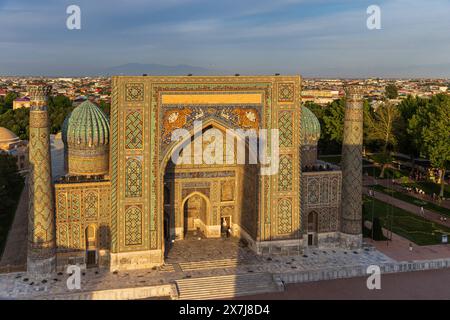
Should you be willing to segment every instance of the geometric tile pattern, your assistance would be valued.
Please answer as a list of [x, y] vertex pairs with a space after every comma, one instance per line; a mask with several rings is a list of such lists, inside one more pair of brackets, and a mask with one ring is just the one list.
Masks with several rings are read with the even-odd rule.
[[57, 224], [57, 247], [62, 248], [67, 248], [68, 246], [68, 234], [67, 225], [65, 224]]
[[292, 146], [293, 138], [293, 127], [292, 118], [293, 120], [292, 112], [285, 111], [280, 113], [278, 122], [280, 147], [290, 147]]
[[292, 205], [290, 200], [286, 199], [281, 199], [278, 204], [278, 233], [279, 235], [288, 234], [292, 232]]
[[71, 196], [71, 207], [69, 217], [70, 220], [79, 220], [81, 216], [81, 206], [80, 193], [73, 193]]
[[135, 206], [132, 206], [127, 209], [125, 213], [125, 245], [138, 245], [142, 244], [142, 213], [141, 209]]
[[[96, 226], [96, 239], [100, 239], [101, 249], [109, 249], [110, 245], [109, 241], [110, 235], [110, 189], [109, 182], [99, 181], [100, 182], [76, 183], [56, 183], [55, 186], [57, 203], [56, 201], [57, 252], [65, 252], [69, 251], [78, 252], [85, 249], [85, 231], [88, 226]], [[67, 198], [70, 201], [63, 201]], [[65, 255], [63, 259], [68, 259]]]
[[310, 212], [314, 212], [318, 213], [318, 224], [319, 232], [333, 232], [339, 230], [339, 226], [340, 216], [339, 216], [341, 201], [341, 173], [338, 171], [326, 172], [304, 172], [302, 178], [302, 189], [301, 193], [302, 197], [302, 213], [303, 219], [307, 219]]
[[143, 124], [142, 113], [138, 111], [132, 111], [127, 115], [126, 120], [125, 143], [125, 149], [142, 149], [143, 141]]
[[342, 186], [342, 232], [356, 235], [361, 234], [362, 206], [362, 153], [363, 131], [363, 104], [361, 90], [359, 87], [351, 87], [347, 89], [347, 95], [344, 124], [344, 132], [342, 152], [342, 173], [343, 177]]
[[278, 187], [278, 191], [291, 191], [292, 189], [292, 175], [293, 177], [292, 171], [293, 169], [292, 164], [292, 160], [291, 156], [287, 155], [283, 155], [281, 156], [280, 157], [279, 166]]
[[144, 84], [142, 83], [130, 83], [126, 85], [126, 101], [143, 101], [144, 99]]
[[308, 205], [320, 204], [319, 203], [320, 190], [319, 185], [319, 179], [310, 178], [312, 179], [308, 179], [307, 189], [308, 193], [307, 194], [307, 201]]
[[126, 183], [125, 190], [125, 196], [129, 198], [138, 197], [142, 197], [142, 165], [140, 160], [133, 158], [127, 159], [125, 170], [125, 185]]
[[97, 219], [98, 211], [98, 194], [95, 192], [88, 192], [86, 196], [85, 197], [85, 209], [84, 211], [86, 219]]
[[30, 201], [29, 214], [29, 232], [30, 238], [29, 256], [33, 259], [38, 260], [42, 258], [47, 258], [53, 255], [55, 244], [54, 209], [53, 195], [51, 183], [50, 148], [48, 121], [48, 113], [46, 107], [42, 110], [31, 109], [30, 114], [30, 144], [29, 155], [31, 174], [29, 188]]
[[58, 193], [57, 196], [57, 208], [58, 206], [57, 215], [57, 219], [66, 219], [67, 217], [67, 195], [64, 193]]
[[80, 225], [77, 223], [75, 223], [70, 225], [71, 232], [70, 233], [70, 247], [76, 249], [84, 247], [81, 244], [84, 239], [82, 236]]
[[295, 93], [294, 84], [292, 83], [279, 83], [278, 86], [278, 102], [294, 102], [294, 91]]

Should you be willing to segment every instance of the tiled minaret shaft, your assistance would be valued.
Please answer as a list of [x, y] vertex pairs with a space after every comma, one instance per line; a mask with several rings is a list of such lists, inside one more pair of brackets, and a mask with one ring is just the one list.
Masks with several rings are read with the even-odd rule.
[[28, 90], [31, 102], [29, 129], [30, 134], [29, 149], [30, 174], [29, 179], [29, 194], [30, 202], [29, 211], [27, 269], [29, 273], [37, 276], [41, 276], [55, 271], [56, 265], [55, 246], [56, 248], [55, 235], [54, 198], [53, 192], [51, 168], [50, 142], [49, 121], [47, 106], [47, 99], [52, 87], [42, 84], [35, 84], [29, 86]]
[[362, 154], [363, 132], [363, 89], [359, 86], [351, 86], [346, 88], [346, 102], [344, 126], [344, 133], [342, 151], [342, 159], [341, 163], [343, 179], [342, 184], [342, 206], [341, 211], [342, 215], [341, 224], [341, 230], [344, 235], [350, 235], [346, 240], [348, 246], [359, 246], [362, 241]]

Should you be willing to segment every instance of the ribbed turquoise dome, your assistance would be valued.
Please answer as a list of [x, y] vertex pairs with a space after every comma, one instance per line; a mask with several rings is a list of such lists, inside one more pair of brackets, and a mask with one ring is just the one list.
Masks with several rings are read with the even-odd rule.
[[71, 114], [65, 119], [62, 130], [62, 139], [64, 143], [65, 163], [65, 167], [69, 175], [101, 175], [108, 174], [109, 170], [109, 136], [110, 130], [108, 118], [103, 111], [94, 104], [89, 101], [85, 101], [73, 110]]
[[72, 113], [67, 116], [63, 124], [62, 131], [62, 140], [66, 146], [80, 147], [82, 149], [94, 147], [104, 146], [109, 144], [109, 133], [110, 129], [109, 124], [109, 119], [102, 110], [90, 101], [85, 101], [73, 110]]
[[320, 137], [321, 131], [320, 123], [318, 119], [313, 112], [306, 107], [302, 105], [301, 126], [301, 137], [302, 145], [312, 145], [317, 143]]

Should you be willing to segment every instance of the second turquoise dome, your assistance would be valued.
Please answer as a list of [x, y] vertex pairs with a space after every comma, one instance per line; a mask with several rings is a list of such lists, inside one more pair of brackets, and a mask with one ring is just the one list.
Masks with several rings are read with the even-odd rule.
[[320, 122], [316, 116], [311, 110], [304, 106], [302, 106], [301, 123], [301, 137], [302, 145], [316, 145], [320, 137], [321, 131]]

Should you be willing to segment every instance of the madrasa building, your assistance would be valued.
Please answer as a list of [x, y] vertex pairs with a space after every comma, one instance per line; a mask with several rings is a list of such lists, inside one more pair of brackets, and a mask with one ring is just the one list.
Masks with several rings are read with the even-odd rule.
[[[66, 176], [52, 181], [49, 133], [49, 117], [46, 104], [50, 87], [42, 83], [30, 85], [30, 198], [27, 269], [30, 273], [47, 274], [71, 264], [106, 268], [112, 271], [151, 268], [162, 265], [171, 247], [195, 234], [205, 238], [237, 237], [257, 255], [291, 248], [330, 247], [359, 248], [362, 244], [361, 199], [362, 177], [362, 93], [359, 87], [348, 87], [341, 167], [317, 160], [317, 145], [320, 134], [320, 124], [314, 114], [301, 104], [301, 78], [296, 76], [118, 76], [112, 78], [111, 112], [109, 117], [89, 100], [77, 106], [65, 120], [62, 132], [64, 147]], [[251, 154], [249, 139], [236, 132], [251, 130], [258, 132], [266, 128], [269, 136], [277, 129], [278, 140], [268, 138], [265, 143], [278, 145], [277, 171], [272, 174], [261, 174], [264, 163], [242, 163], [229, 158], [230, 153], [224, 152], [222, 164], [198, 162], [194, 151], [191, 162], [174, 163], [172, 155], [185, 153], [180, 149], [191, 142], [204, 150], [209, 146], [205, 138], [196, 145], [197, 140], [211, 132], [235, 132], [235, 136], [223, 146], [224, 150], [236, 150], [237, 141], [243, 141], [246, 156]], [[173, 141], [173, 133], [180, 128], [189, 133], [188, 139]], [[200, 136], [194, 129], [201, 120]]]

